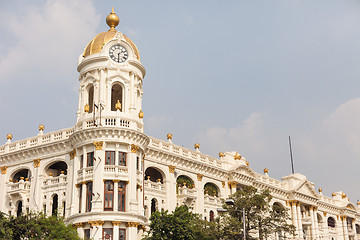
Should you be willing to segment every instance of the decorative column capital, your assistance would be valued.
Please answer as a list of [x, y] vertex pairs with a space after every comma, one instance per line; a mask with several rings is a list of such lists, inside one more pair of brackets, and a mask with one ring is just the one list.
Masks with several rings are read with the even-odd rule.
[[138, 227], [139, 225], [139, 223], [135, 222], [128, 222], [127, 225], [129, 227]]
[[35, 159], [33, 160], [34, 166], [34, 168], [38, 168], [40, 165], [40, 159]]
[[85, 226], [85, 223], [83, 223], [79, 222], [81, 223], [77, 223], [73, 224], [78, 228], [81, 228]]
[[228, 182], [229, 189], [234, 188], [236, 188], [237, 182], [235, 181], [230, 181], [232, 182]]
[[99, 141], [97, 142], [93, 142], [94, 146], [95, 146], [95, 150], [102, 150], [103, 146], [103, 141]]
[[197, 173], [197, 177], [198, 181], [202, 181], [203, 177], [203, 175], [199, 173]]
[[139, 147], [140, 146], [134, 145], [136, 144], [131, 144], [131, 152], [133, 153], [137, 153], [137, 151]]
[[88, 223], [92, 226], [102, 226], [104, 223], [104, 221], [99, 220], [97, 221], [89, 221]]
[[116, 183], [120, 182], [120, 180], [118, 179], [113, 179], [113, 182]]
[[174, 173], [175, 171], [175, 166], [171, 165], [167, 166], [169, 167], [169, 173]]
[[2, 174], [6, 174], [7, 170], [7, 166], [2, 166], [1, 168], [1, 172]]
[[118, 226], [123, 222], [120, 221], [112, 221], [113, 226]]
[[225, 188], [225, 181], [220, 182], [222, 183], [222, 187]]
[[69, 152], [70, 158], [70, 160], [74, 159], [76, 155], [76, 149], [73, 149], [73, 150]]
[[326, 218], [327, 212], [326, 211], [323, 211], [323, 214]]

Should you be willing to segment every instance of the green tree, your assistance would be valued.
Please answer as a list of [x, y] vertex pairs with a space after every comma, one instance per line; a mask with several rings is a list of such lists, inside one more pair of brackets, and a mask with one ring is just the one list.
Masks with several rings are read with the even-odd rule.
[[146, 236], [142, 239], [147, 240], [212, 240], [219, 239], [210, 234], [205, 230], [208, 228], [215, 228], [215, 225], [211, 225], [207, 222], [201, 219], [198, 214], [191, 213], [186, 206], [181, 206], [176, 208], [174, 212], [170, 213], [167, 211], [163, 211], [161, 212], [157, 211], [152, 214], [150, 218], [150, 230], [146, 234]]
[[[257, 189], [251, 186], [244, 186], [244, 187], [229, 197], [234, 200], [234, 205], [228, 205], [224, 204], [223, 208], [229, 210], [225, 213], [221, 214], [221, 218], [219, 222], [222, 236], [221, 239], [232, 240], [243, 239], [243, 221], [245, 220], [246, 239], [256, 239], [263, 240], [275, 233], [282, 234], [282, 235], [287, 234], [295, 235], [295, 227], [291, 224], [287, 223], [290, 219], [286, 209], [281, 204], [271, 204], [272, 197], [269, 190], [258, 191]], [[245, 219], [243, 218], [243, 211], [245, 211]]]
[[41, 239], [45, 240], [49, 239], [63, 239], [76, 240], [80, 239], [78, 236], [75, 226], [65, 224], [62, 218], [55, 216], [46, 217], [43, 213], [32, 213], [24, 215], [18, 216], [20, 217], [7, 216], [3, 213], [0, 212], [0, 239], [12, 239], [16, 240], [25, 239], [33, 240], [37, 239]]

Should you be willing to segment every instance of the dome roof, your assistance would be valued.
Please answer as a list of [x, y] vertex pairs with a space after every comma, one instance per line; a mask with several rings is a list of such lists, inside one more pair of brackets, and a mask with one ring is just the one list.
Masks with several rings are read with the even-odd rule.
[[[113, 39], [117, 32], [115, 28], [119, 23], [119, 19], [117, 15], [115, 14], [113, 9], [112, 8], [112, 12], [107, 16], [106, 21], [110, 28], [107, 32], [103, 32], [94, 37], [88, 44], [85, 49], [83, 53], [83, 57], [86, 57], [92, 54], [100, 52], [105, 44], [112, 39]], [[131, 45], [138, 60], [140, 61], [139, 51], [138, 50], [136, 46], [126, 35], [122, 34], [126, 42]]]

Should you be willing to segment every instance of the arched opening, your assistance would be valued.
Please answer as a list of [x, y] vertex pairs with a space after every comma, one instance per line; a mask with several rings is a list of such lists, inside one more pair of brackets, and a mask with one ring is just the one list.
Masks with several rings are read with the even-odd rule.
[[52, 215], [57, 215], [58, 207], [58, 196], [56, 193], [53, 197], [52, 202]]
[[159, 180], [162, 184], [163, 182], [163, 177], [161, 173], [156, 169], [152, 167], [150, 167], [146, 169], [145, 174], [145, 180], [149, 180], [148, 179], [153, 182], [159, 182]]
[[55, 163], [54, 163], [47, 168], [46, 172], [48, 176], [51, 176], [56, 177], [60, 175], [60, 174], [64, 174], [67, 175], [67, 164], [63, 161], [59, 161]]
[[93, 112], [94, 102], [94, 87], [95, 86], [91, 85], [88, 90], [88, 101], [89, 109], [89, 113], [92, 113]]
[[359, 224], [355, 224], [355, 226], [356, 234], [360, 234], [360, 225]]
[[22, 201], [18, 201], [17, 205], [17, 209], [16, 216], [19, 217], [22, 213]]
[[347, 217], [346, 220], [347, 224], [347, 228], [349, 229], [353, 229], [352, 222], [353, 221], [352, 218]]
[[27, 169], [22, 169], [18, 171], [14, 174], [13, 178], [13, 182], [18, 182], [20, 179], [30, 181], [31, 177], [31, 172]]
[[286, 211], [286, 210], [282, 204], [278, 202], [275, 202], [272, 207], [274, 215], [275, 215], [274, 218], [277, 215], [282, 215], [282, 213]]
[[219, 191], [217, 186], [215, 184], [211, 183], [206, 183], [204, 187], [205, 194], [207, 194], [211, 196], [218, 196]]
[[214, 212], [211, 210], [209, 213], [209, 218], [210, 222], [214, 221]]
[[157, 201], [154, 197], [151, 201], [151, 214], [157, 210]]
[[336, 228], [334, 227], [336, 226], [335, 219], [331, 217], [329, 217], [327, 221], [328, 222], [328, 226], [332, 228]]
[[116, 104], [119, 100], [120, 105], [121, 103], [121, 107], [120, 111], [123, 111], [122, 93], [122, 86], [119, 84], [115, 84], [112, 86], [111, 93], [111, 111], [116, 111]]
[[186, 187], [191, 189], [194, 188], [194, 181], [190, 178], [184, 175], [182, 175], [177, 178], [177, 186], [180, 187], [186, 186]]

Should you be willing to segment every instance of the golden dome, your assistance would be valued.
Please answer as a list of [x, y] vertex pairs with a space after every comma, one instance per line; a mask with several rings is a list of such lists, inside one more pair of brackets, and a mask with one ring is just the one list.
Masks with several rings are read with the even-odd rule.
[[[112, 11], [108, 16], [107, 15], [106, 22], [110, 28], [107, 32], [103, 32], [94, 37], [88, 44], [85, 49], [83, 53], [83, 57], [86, 57], [92, 54], [100, 52], [103, 48], [104, 45], [109, 41], [113, 39], [116, 33], [115, 27], [119, 24], [119, 17], [115, 14], [113, 8]], [[135, 44], [124, 34], [122, 34], [126, 42], [130, 44], [133, 49], [136, 56], [139, 61], [140, 61], [139, 51], [138, 50]]]

